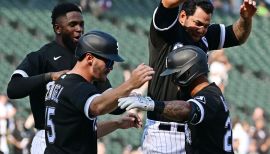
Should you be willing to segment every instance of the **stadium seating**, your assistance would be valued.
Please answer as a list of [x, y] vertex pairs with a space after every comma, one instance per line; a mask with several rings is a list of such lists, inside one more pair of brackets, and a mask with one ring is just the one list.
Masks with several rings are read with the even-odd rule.
[[[251, 113], [256, 106], [260, 106], [264, 108], [269, 116], [270, 114], [270, 108], [265, 107], [269, 103], [270, 97], [269, 93], [270, 81], [270, 62], [268, 58], [270, 54], [268, 45], [270, 33], [269, 29], [270, 23], [268, 18], [255, 17], [251, 34], [247, 42], [239, 47], [225, 49], [225, 52], [233, 66], [232, 70], [229, 73], [229, 82], [225, 91], [225, 95], [232, 109], [232, 116], [244, 118], [250, 117]], [[58, 1], [52, 0], [43, 1], [41, 0], [0, 0], [0, 16], [1, 20], [0, 25], [0, 74], [0, 92], [5, 93], [7, 84], [9, 78], [16, 66], [23, 58], [26, 54], [39, 48], [53, 37], [53, 33], [50, 21], [51, 10]], [[98, 18], [88, 12], [84, 12], [85, 22], [85, 31], [96, 29], [102, 30], [110, 33], [118, 39], [120, 48], [120, 53], [124, 58], [126, 63], [130, 64], [134, 69], [140, 62], [148, 63], [148, 33], [153, 11], [157, 6], [160, 1], [122, 0], [113, 0], [112, 8], [105, 13], [102, 18]], [[139, 140], [131, 138], [126, 134], [117, 131], [108, 138], [103, 140], [110, 145], [109, 153], [118, 154], [122, 147], [125, 141], [134, 145], [139, 145]], [[225, 15], [215, 11], [213, 18], [213, 23], [223, 23], [227, 26], [237, 20], [237, 16]], [[117, 62], [109, 77], [113, 86], [119, 85], [124, 79], [122, 75], [122, 69]], [[18, 103], [18, 107], [22, 114], [29, 111], [29, 103]], [[15, 63], [8, 61], [5, 57], [11, 55], [16, 57]], [[22, 100], [17, 100], [14, 102], [28, 102], [27, 98]], [[116, 22], [111, 19], [116, 19]], [[119, 140], [120, 137], [124, 140]]]

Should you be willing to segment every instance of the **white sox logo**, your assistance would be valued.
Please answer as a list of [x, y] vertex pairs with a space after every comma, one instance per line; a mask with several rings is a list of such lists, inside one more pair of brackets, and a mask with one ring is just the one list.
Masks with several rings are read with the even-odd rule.
[[183, 45], [183, 44], [179, 42], [178, 41], [175, 45], [174, 43], [173, 50], [177, 49], [184, 46]]
[[196, 96], [194, 99], [204, 104], [206, 104], [206, 100], [204, 96]]

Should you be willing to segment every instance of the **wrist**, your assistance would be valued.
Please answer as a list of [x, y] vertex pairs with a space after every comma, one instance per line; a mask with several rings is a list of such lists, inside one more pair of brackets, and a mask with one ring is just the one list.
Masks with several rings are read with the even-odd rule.
[[44, 76], [45, 82], [49, 82], [52, 81], [51, 74], [49, 71], [47, 74], [46, 72]]
[[161, 114], [162, 113], [163, 113], [165, 107], [165, 103], [162, 101], [154, 101], [155, 103], [154, 107], [154, 111]]

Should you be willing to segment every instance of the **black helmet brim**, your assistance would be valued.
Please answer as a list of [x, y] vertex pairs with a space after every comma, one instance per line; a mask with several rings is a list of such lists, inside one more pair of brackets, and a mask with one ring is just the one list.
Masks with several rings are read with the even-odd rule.
[[167, 69], [161, 73], [160, 76], [167, 76], [177, 72], [179, 72], [180, 69]]
[[118, 62], [122, 62], [125, 60], [123, 58], [116, 54], [104, 54], [100, 52], [89, 52], [99, 56], [104, 58], [107, 59]]

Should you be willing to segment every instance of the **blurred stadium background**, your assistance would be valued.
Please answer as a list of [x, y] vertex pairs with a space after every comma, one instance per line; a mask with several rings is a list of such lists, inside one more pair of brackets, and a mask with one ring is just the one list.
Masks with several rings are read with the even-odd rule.
[[[265, 111], [268, 118], [270, 114], [269, 100], [270, 100], [269, 90], [270, 84], [270, 62], [269, 57], [270, 51], [268, 46], [270, 33], [270, 22], [268, 17], [255, 16], [253, 25], [252, 32], [247, 42], [243, 46], [225, 49], [225, 53], [232, 65], [232, 69], [229, 72], [229, 81], [225, 91], [225, 95], [230, 105], [232, 117], [247, 121], [251, 123], [251, 116], [255, 107], [262, 107]], [[6, 93], [6, 87], [12, 73], [27, 53], [38, 50], [44, 44], [52, 40], [54, 35], [52, 29], [50, 17], [52, 8], [61, 0], [0, 0], [0, 93]], [[85, 27], [85, 31], [96, 29], [102, 30], [110, 33], [118, 39], [120, 47], [120, 54], [126, 59], [125, 63], [130, 65], [133, 69], [137, 65], [142, 62], [148, 63], [148, 31], [152, 14], [159, 2], [156, 0], [112, 0], [112, 6], [105, 12], [98, 14], [88, 11], [84, 11]], [[102, 139], [106, 146], [106, 150], [108, 154], [119, 154], [125, 146], [130, 145], [134, 148], [139, 147], [142, 130], [131, 129], [117, 131]], [[11, 100], [18, 110], [16, 116], [26, 118], [30, 112], [28, 98], [19, 100]], [[233, 23], [238, 17], [237, 15], [225, 14], [217, 10], [214, 15], [212, 21], [216, 23], [223, 23], [226, 25]], [[109, 77], [113, 86], [116, 86], [124, 80], [122, 67], [116, 63], [115, 69]], [[102, 116], [101, 119], [109, 119], [115, 116]], [[67, 1], [80, 3], [80, 0], [65, 0]]]

